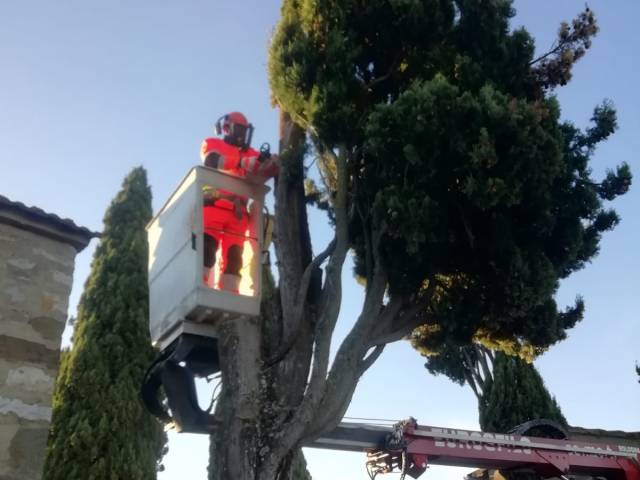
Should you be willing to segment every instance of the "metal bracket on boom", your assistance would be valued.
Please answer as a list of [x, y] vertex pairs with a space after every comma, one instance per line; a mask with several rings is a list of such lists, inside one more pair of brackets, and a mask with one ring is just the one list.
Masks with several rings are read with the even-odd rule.
[[407, 455], [407, 442], [404, 433], [406, 428], [410, 427], [414, 428], [418, 426], [415, 418], [410, 418], [394, 425], [391, 432], [387, 436], [385, 440], [385, 446], [383, 450], [376, 450], [367, 452], [367, 461], [366, 466], [369, 476], [372, 480], [379, 474], [384, 473], [401, 472], [400, 480], [404, 479], [406, 474], [415, 479], [427, 470], [427, 455]]

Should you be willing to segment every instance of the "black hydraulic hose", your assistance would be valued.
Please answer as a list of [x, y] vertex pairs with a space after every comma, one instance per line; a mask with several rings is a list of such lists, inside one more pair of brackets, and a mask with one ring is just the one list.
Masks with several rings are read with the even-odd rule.
[[173, 353], [173, 349], [171, 348], [160, 353], [154, 360], [145, 373], [140, 391], [140, 398], [147, 411], [156, 417], [161, 421], [166, 424], [172, 423], [172, 419], [168, 411], [161, 402], [158, 395], [162, 384], [161, 377], [166, 361], [170, 358]]

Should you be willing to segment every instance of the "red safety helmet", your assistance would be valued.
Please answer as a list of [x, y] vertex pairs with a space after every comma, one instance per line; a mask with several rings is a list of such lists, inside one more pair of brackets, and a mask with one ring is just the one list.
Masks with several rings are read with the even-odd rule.
[[222, 135], [225, 141], [241, 148], [248, 148], [250, 145], [254, 129], [253, 125], [249, 123], [245, 115], [239, 112], [232, 112], [222, 116], [217, 120], [215, 128], [217, 135]]

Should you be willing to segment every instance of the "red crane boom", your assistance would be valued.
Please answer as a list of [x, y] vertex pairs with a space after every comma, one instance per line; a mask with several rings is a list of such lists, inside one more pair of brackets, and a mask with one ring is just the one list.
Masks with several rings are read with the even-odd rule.
[[499, 469], [503, 471], [521, 470], [532, 471], [545, 478], [572, 475], [583, 475], [604, 477], [611, 480], [640, 480], [640, 448], [636, 446], [601, 443], [592, 443], [508, 434], [502, 434], [426, 426], [420, 426], [413, 418], [391, 427], [373, 426], [351, 423], [341, 423], [338, 428], [306, 446], [351, 451], [364, 451], [368, 454], [367, 467], [371, 478], [383, 473], [400, 472], [416, 479], [424, 472], [429, 464], [438, 465]]

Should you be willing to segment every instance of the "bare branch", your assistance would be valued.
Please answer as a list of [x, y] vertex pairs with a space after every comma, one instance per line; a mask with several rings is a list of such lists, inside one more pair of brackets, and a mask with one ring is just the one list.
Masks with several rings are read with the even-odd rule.
[[376, 268], [373, 279], [367, 290], [362, 310], [354, 326], [341, 344], [322, 390], [320, 399], [313, 416], [313, 422], [306, 431], [305, 436], [317, 431], [320, 432], [331, 426], [336, 418], [340, 418], [346, 409], [355, 389], [358, 380], [362, 373], [372, 364], [382, 351], [383, 347], [375, 348], [370, 355], [366, 356], [369, 349], [367, 338], [372, 325], [378, 321], [385, 313], [382, 307], [387, 281], [386, 273], [380, 268]]
[[478, 400], [481, 400], [481, 392], [479, 392], [478, 388], [472, 374], [467, 370], [465, 370], [464, 373], [465, 379], [467, 383], [471, 388], [474, 393], [474, 394]]
[[313, 273], [335, 250], [337, 245], [337, 241], [335, 237], [334, 238], [321, 253], [319, 253], [307, 267], [303, 273], [297, 295], [297, 302], [300, 307], [299, 315], [302, 315], [304, 303], [307, 297], [309, 287]]
[[492, 373], [488, 366], [487, 359], [485, 355], [487, 349], [479, 344], [474, 345], [477, 352], [478, 361], [482, 369], [484, 376], [485, 380], [493, 381], [493, 377]]
[[357, 382], [357, 377], [352, 380], [353, 388], [345, 389], [341, 391], [336, 391], [336, 395], [331, 400], [330, 404], [325, 405], [323, 402], [317, 410], [317, 412], [312, 422], [307, 425], [303, 435], [305, 441], [316, 438], [323, 433], [332, 430], [340, 421], [348, 408], [355, 390], [355, 386]]
[[[275, 180], [275, 231], [277, 239], [274, 243], [276, 253], [279, 282], [278, 297], [274, 302], [279, 308], [278, 315], [270, 322], [264, 324], [263, 349], [272, 366], [268, 373], [272, 379], [274, 394], [279, 400], [283, 412], [295, 407], [303, 396], [309, 376], [313, 347], [313, 332], [316, 308], [321, 300], [321, 286], [315, 275], [311, 280], [302, 317], [298, 313], [297, 288], [306, 269], [313, 260], [313, 256], [304, 191], [304, 156], [307, 134], [304, 129], [294, 123], [286, 112], [280, 111], [280, 146], [281, 172]], [[273, 363], [283, 351], [291, 361], [279, 361]], [[287, 348], [290, 344], [291, 353], [286, 353]], [[293, 337], [295, 342], [288, 340]]]
[[[303, 151], [305, 140], [305, 132], [298, 126], [294, 124], [286, 114], [282, 113], [280, 122], [281, 134], [280, 156], [282, 161], [282, 171], [275, 184], [276, 234], [278, 239], [274, 243], [279, 261], [277, 265], [281, 284], [298, 286], [305, 270], [312, 259], [311, 243], [304, 197], [303, 174]], [[285, 288], [280, 290], [283, 307], [283, 311], [287, 323], [291, 323], [290, 317], [296, 306], [296, 289]]]
[[396, 311], [390, 310], [388, 315], [380, 321], [371, 337], [369, 345], [374, 345], [390, 343], [403, 339], [419, 326], [425, 324], [429, 316], [427, 310], [430, 304], [436, 289], [438, 283], [434, 277], [430, 277], [427, 288], [420, 298], [411, 302], [406, 298], [393, 298], [388, 305], [394, 305]]
[[479, 388], [484, 391], [485, 384], [484, 380], [480, 374], [477, 363], [470, 355], [466, 348], [462, 347], [461, 350], [468, 370], [470, 375], [472, 375]]
[[381, 76], [373, 79], [367, 83], [365, 85], [368, 90], [372, 90], [376, 85], [383, 82], [390, 78], [392, 74], [393, 74], [395, 69], [395, 64], [388, 72]]
[[[422, 319], [418, 320], [417, 315], [407, 314], [403, 314], [402, 308], [406, 302], [402, 300], [398, 300], [394, 303], [392, 302], [384, 309], [388, 315], [388, 321], [380, 322], [380, 328], [376, 328], [376, 333], [372, 336], [369, 342], [370, 346], [392, 343], [401, 340], [411, 333], [417, 326], [422, 323]], [[401, 326], [394, 326], [394, 321], [400, 318], [406, 319]]]
[[[360, 359], [357, 366], [346, 370], [340, 369], [340, 376], [335, 376], [341, 381], [333, 383], [334, 378], [330, 377], [327, 383], [327, 390], [323, 396], [322, 402], [318, 410], [320, 414], [315, 415], [313, 423], [309, 425], [305, 433], [305, 437], [312, 438], [335, 427], [340, 420], [344, 415], [349, 405], [359, 379], [375, 362], [384, 351], [385, 345], [378, 345], [367, 355]], [[332, 374], [336, 367], [332, 367]]]
[[369, 335], [369, 346], [381, 345], [391, 343], [397, 339], [392, 338], [393, 332], [390, 332], [393, 322], [398, 316], [400, 312], [405, 305], [405, 299], [395, 294], [384, 307], [373, 330]]
[[548, 51], [542, 55], [533, 60], [529, 62], [528, 66], [532, 66], [540, 62], [550, 56], [562, 50], [563, 47], [570, 43], [569, 41], [564, 41], [558, 42], [554, 41], [554, 42]]
[[495, 356], [494, 352], [490, 349], [489, 350], [487, 347], [486, 352], [488, 356], [491, 360], [492, 363], [495, 362]]
[[341, 276], [343, 266], [349, 246], [348, 191], [347, 153], [346, 148], [340, 148], [337, 156], [331, 149], [325, 149], [325, 153], [335, 160], [337, 168], [337, 187], [334, 202], [336, 225], [335, 246], [329, 258], [325, 271], [325, 279], [322, 291], [317, 322], [315, 328], [315, 336], [311, 373], [303, 399], [289, 423], [284, 436], [294, 439], [299, 438], [305, 427], [313, 416], [322, 400], [326, 387], [329, 362], [331, 340], [340, 309], [342, 290]]
[[400, 52], [396, 57], [392, 63], [390, 67], [386, 73], [378, 77], [372, 79], [364, 83], [364, 85], [368, 90], [372, 90], [375, 86], [385, 81], [390, 78], [397, 69], [400, 63], [402, 52]]
[[359, 371], [359, 376], [362, 376], [375, 362], [383, 352], [386, 345], [382, 344], [384, 345], [379, 345], [375, 346], [372, 352], [366, 357], [362, 359]]
[[280, 361], [287, 355], [297, 340], [304, 313], [305, 304], [313, 273], [329, 256], [334, 250], [336, 246], [335, 237], [322, 252], [316, 256], [310, 264], [306, 268], [302, 276], [300, 286], [297, 293], [296, 306], [293, 320], [296, 325], [277, 352], [265, 362], [267, 366], [271, 366]]

